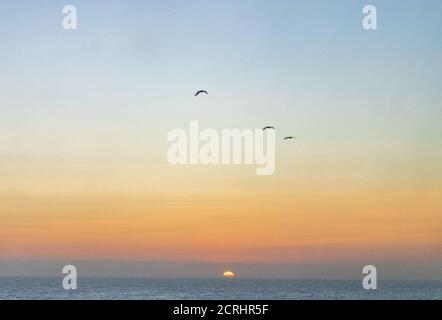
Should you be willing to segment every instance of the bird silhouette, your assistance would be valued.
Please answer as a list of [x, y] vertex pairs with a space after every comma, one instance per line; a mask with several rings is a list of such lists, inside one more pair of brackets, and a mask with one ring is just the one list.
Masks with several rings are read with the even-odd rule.
[[208, 92], [205, 90], [200, 90], [195, 93], [195, 97], [202, 93], [206, 93], [204, 94], [208, 95]]
[[267, 126], [263, 128], [263, 130], [272, 129], [274, 130], [275, 128], [272, 126]]
[[297, 137], [292, 136], [288, 136], [283, 139], [286, 140], [294, 139]]

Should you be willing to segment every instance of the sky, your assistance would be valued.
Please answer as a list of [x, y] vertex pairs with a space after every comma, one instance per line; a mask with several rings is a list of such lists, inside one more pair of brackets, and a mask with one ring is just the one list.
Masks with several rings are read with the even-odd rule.
[[[0, 275], [51, 275], [62, 265], [73, 262], [82, 266], [83, 273], [93, 276], [216, 277], [226, 269], [239, 270], [240, 276], [265, 278], [358, 277], [365, 264], [376, 264], [387, 278], [442, 278], [442, 80], [441, 1], [191, 1], [16, 1], [0, 5]], [[295, 143], [277, 142], [276, 169], [272, 176], [257, 176], [251, 166], [171, 166], [167, 161], [167, 132], [174, 128], [188, 129], [190, 120], [198, 120], [202, 128], [258, 128], [275, 125], [277, 137], [296, 135]], [[377, 6], [378, 30], [369, 31], [362, 29], [362, 7], [368, 3]], [[67, 3], [77, 7], [78, 31], [64, 31], [62, 9]], [[210, 95], [196, 98], [193, 93], [205, 88]]]

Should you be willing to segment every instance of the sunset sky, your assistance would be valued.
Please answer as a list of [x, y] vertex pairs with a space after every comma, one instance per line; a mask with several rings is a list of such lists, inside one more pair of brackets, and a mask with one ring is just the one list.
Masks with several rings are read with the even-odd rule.
[[[378, 9], [378, 31], [366, 31], [361, 27], [363, 1], [251, 1], [68, 1], [78, 9], [78, 31], [66, 31], [62, 27], [64, 1], [18, 1], [0, 5], [0, 275], [48, 275], [60, 265], [77, 262], [85, 273], [92, 276], [215, 277], [228, 269], [243, 277], [359, 277], [363, 265], [376, 264], [389, 277], [442, 279], [442, 75], [442, 1], [368, 1]], [[270, 176], [256, 176], [254, 166], [172, 166], [166, 160], [168, 130], [176, 128], [188, 129], [190, 120], [198, 120], [202, 128], [261, 128], [267, 125], [276, 126], [276, 172]], [[210, 95], [194, 98], [194, 92], [205, 88]], [[282, 137], [295, 134], [296, 141], [285, 143]]]

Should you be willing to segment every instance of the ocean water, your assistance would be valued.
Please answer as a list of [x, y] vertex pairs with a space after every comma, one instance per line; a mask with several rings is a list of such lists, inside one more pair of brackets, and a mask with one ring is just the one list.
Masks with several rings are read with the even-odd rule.
[[61, 278], [0, 278], [0, 299], [103, 299], [107, 300], [120, 299], [173, 299], [211, 299], [248, 299], [252, 300], [275, 299], [430, 299], [442, 299], [442, 281], [378, 281], [378, 290], [366, 290], [362, 289], [361, 281], [345, 280], [279, 280], [245, 279], [146, 279], [142, 278], [130, 279], [117, 279], [87, 278], [79, 279], [77, 290], [63, 290]]

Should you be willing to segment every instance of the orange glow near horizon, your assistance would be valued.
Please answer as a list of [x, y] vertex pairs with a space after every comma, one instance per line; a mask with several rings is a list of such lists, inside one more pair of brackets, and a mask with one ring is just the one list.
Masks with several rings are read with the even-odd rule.
[[153, 159], [151, 163], [133, 165], [110, 161], [102, 165], [89, 159], [85, 166], [78, 166], [74, 160], [63, 162], [56, 166], [49, 159], [36, 168], [32, 158], [0, 168], [0, 260], [55, 260], [70, 259], [128, 261], [214, 262], [225, 264], [232, 262], [255, 263], [350, 263], [376, 259], [382, 261], [421, 261], [425, 262], [440, 261], [442, 226], [440, 209], [442, 205], [442, 193], [437, 170], [429, 170], [439, 165], [418, 166], [420, 173], [417, 177], [415, 167], [407, 167], [398, 156], [398, 165], [379, 166], [378, 162], [389, 162], [379, 157], [361, 168], [363, 156], [347, 154], [345, 164], [341, 158], [318, 158], [305, 150], [306, 155], [293, 154], [297, 149], [288, 150], [280, 149], [280, 158], [274, 176], [256, 177], [254, 168], [247, 166], [170, 166], [163, 158]]
[[2, 224], [0, 228], [0, 259], [58, 259], [62, 258], [130, 260], [141, 261], [239, 261], [296, 262], [358, 260], [363, 252], [369, 256], [386, 259], [395, 258], [421, 257], [440, 247], [440, 214], [435, 210], [440, 202], [439, 194], [429, 192], [415, 193], [373, 193], [356, 192], [348, 193], [316, 194], [288, 193], [274, 194], [264, 197], [245, 194], [226, 194], [217, 196], [205, 194], [172, 197], [163, 196], [148, 198], [98, 197], [2, 196], [0, 205]]

